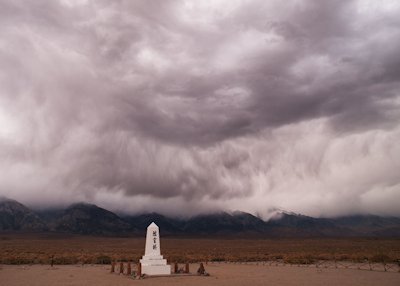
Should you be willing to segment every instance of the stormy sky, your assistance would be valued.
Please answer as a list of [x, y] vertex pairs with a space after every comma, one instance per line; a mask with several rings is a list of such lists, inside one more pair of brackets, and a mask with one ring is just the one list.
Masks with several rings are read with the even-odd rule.
[[400, 215], [400, 2], [396, 0], [325, 0], [262, 1], [250, 0], [183, 1], [62, 0], [34, 1], [0, 0], [0, 195], [15, 199], [32, 207], [65, 206], [74, 202], [87, 201], [109, 209], [130, 213], [152, 211], [175, 215], [188, 215], [218, 210], [243, 210], [266, 217], [276, 208], [315, 216], [336, 216], [354, 214]]

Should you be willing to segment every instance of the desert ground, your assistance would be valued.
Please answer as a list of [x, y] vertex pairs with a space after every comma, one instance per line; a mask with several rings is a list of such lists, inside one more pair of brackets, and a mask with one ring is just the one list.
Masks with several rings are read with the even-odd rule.
[[[170, 264], [191, 262], [190, 272], [195, 274], [200, 262], [205, 262], [206, 271], [210, 273], [210, 277], [189, 276], [148, 278], [138, 280], [126, 275], [120, 275], [117, 266], [116, 273], [110, 273], [112, 261], [131, 261], [134, 270], [134, 264], [143, 255], [145, 241], [144, 237], [98, 237], [52, 234], [4, 234], [0, 235], [0, 286], [35, 285], [168, 285], [339, 285], [400, 285], [400, 239], [382, 239], [362, 238], [340, 239], [329, 238], [321, 239], [251, 239], [229, 238], [177, 238], [167, 237], [161, 238], [161, 251]], [[372, 264], [373, 271], [368, 270]], [[53, 267], [49, 266], [52, 261]]]
[[[369, 271], [353, 269], [329, 269], [309, 267], [255, 265], [222, 264], [205, 264], [206, 270], [210, 273], [209, 277], [200, 276], [162, 277], [139, 279], [134, 279], [128, 276], [110, 273], [110, 265], [60, 265], [52, 267], [44, 265], [1, 265], [0, 270], [0, 285], [15, 286], [23, 286], [28, 285], [35, 286], [58, 285], [62, 286], [95, 285], [99, 286], [112, 285], [120, 286], [131, 285], [200, 285], [239, 286], [243, 285], [247, 286], [268, 285], [366, 285], [400, 285], [400, 273], [390, 272]], [[196, 271], [198, 264], [190, 264], [191, 273]]]

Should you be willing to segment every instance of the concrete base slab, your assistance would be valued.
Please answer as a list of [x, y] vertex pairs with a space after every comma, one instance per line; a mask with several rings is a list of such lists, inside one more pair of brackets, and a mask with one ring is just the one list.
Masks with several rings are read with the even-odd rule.
[[142, 265], [142, 274], [151, 275], [170, 275], [171, 273], [171, 269], [170, 265]]

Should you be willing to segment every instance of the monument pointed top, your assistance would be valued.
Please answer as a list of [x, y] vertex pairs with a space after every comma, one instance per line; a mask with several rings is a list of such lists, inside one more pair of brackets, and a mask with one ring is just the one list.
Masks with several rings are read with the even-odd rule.
[[147, 227], [150, 228], [154, 228], [154, 227], [158, 228], [158, 226], [153, 222]]

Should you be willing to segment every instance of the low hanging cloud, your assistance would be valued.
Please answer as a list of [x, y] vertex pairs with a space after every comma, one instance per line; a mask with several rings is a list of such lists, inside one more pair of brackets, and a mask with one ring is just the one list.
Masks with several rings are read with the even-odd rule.
[[275, 207], [316, 216], [333, 216], [360, 213], [400, 215], [400, 64], [400, 4], [396, 1], [224, 1], [29, 1], [0, 1], [0, 194], [35, 207], [61, 206], [80, 201], [92, 202], [104, 207], [129, 213], [151, 211], [177, 215], [187, 215], [223, 209], [238, 209], [267, 216]]

